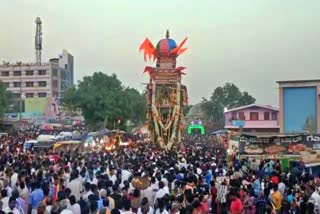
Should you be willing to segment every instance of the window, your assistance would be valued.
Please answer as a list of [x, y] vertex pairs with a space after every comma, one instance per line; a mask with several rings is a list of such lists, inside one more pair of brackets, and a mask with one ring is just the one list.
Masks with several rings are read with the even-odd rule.
[[21, 71], [14, 71], [13, 75], [16, 76], [21, 76]]
[[237, 120], [237, 113], [236, 112], [232, 112], [232, 120]]
[[264, 120], [270, 120], [270, 112], [264, 112]]
[[10, 87], [10, 83], [8, 82], [4, 82], [4, 84], [8, 89]]
[[52, 76], [58, 76], [58, 70], [56, 69], [52, 69]]
[[241, 120], [245, 120], [245, 116], [244, 112], [239, 112], [239, 119]]
[[34, 82], [26, 82], [26, 87], [34, 87]]
[[19, 93], [15, 93], [16, 98], [21, 98], [21, 94]]
[[257, 112], [250, 112], [250, 120], [257, 121], [255, 120], [259, 120], [259, 113]]
[[46, 87], [46, 81], [39, 81], [38, 84], [39, 87]]
[[65, 64], [65, 69], [68, 69], [68, 64]]
[[33, 76], [34, 75], [34, 71], [32, 70], [27, 70], [26, 72], [26, 76]]
[[10, 76], [9, 75], [9, 71], [3, 71], [2, 73], [1, 71], [1, 76], [6, 77]]
[[55, 88], [59, 87], [58, 86], [58, 81], [57, 80], [53, 80], [52, 82], [52, 86]]
[[26, 98], [30, 98], [34, 97], [34, 93], [26, 93]]
[[13, 87], [18, 88], [16, 87], [21, 87], [21, 82], [14, 82]]
[[272, 120], [277, 120], [278, 119], [277, 116], [278, 118], [278, 113], [276, 112], [272, 112]]
[[40, 92], [39, 94], [38, 92], [38, 97], [46, 97], [47, 95], [47, 93], [45, 92]]
[[46, 70], [39, 70], [38, 73], [38, 75], [46, 75]]

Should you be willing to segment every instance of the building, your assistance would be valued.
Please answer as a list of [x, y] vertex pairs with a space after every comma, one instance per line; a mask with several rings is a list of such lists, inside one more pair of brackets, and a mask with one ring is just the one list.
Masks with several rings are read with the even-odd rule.
[[53, 97], [58, 96], [59, 88], [59, 64], [55, 62], [50, 62], [48, 63], [37, 64], [29, 63], [19, 63], [13, 64], [5, 63], [2, 65], [0, 65], [0, 80], [6, 84], [9, 90], [13, 92], [18, 98], [49, 97]]
[[279, 87], [279, 108], [280, 112], [279, 117], [280, 132], [287, 133], [300, 133], [304, 132], [315, 133], [320, 133], [320, 79], [316, 80], [302, 80], [282, 81], [278, 81]]
[[270, 106], [266, 106], [254, 104], [244, 106], [227, 110], [224, 113], [224, 124], [225, 124], [224, 128], [230, 130], [234, 131], [238, 131], [241, 129], [245, 132], [256, 132], [271, 133], [275, 133], [279, 132], [279, 128], [278, 117], [279, 111], [275, 108]]
[[12, 64], [4, 62], [0, 67], [0, 80], [6, 84], [9, 90], [15, 94], [17, 98], [21, 98], [24, 104], [23, 109], [29, 112], [36, 112], [50, 118], [54, 117], [60, 111], [58, 109], [60, 97], [62, 97], [65, 90], [73, 84], [74, 73], [73, 66], [73, 56], [63, 49], [63, 53], [57, 58], [50, 59], [49, 62], [40, 64], [32, 63], [18, 63]]
[[69, 51], [65, 50], [64, 49], [61, 55], [59, 55], [59, 59], [60, 75], [60, 89], [61, 89], [60, 93], [63, 94], [64, 91], [69, 87], [74, 84], [74, 59], [72, 55], [67, 52]]

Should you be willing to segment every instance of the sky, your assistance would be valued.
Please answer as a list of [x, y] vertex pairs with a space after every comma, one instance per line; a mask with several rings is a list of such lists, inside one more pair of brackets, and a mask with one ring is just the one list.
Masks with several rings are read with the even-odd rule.
[[141, 0], [15, 0], [0, 0], [0, 61], [4, 60], [12, 62], [20, 61], [27, 62], [35, 61], [34, 41], [35, 27], [34, 21], [39, 15], [43, 23], [43, 61], [56, 57], [66, 48], [74, 57], [75, 63], [75, 81], [81, 80], [84, 76], [92, 74], [98, 70], [108, 74], [116, 73], [123, 84], [141, 90], [146, 86], [142, 85], [148, 82], [148, 76], [143, 73], [144, 66], [153, 64], [144, 62], [142, 53], [138, 51], [140, 45], [147, 36], [155, 44], [165, 36], [166, 29], [170, 30], [171, 37], [178, 43], [186, 37], [189, 38], [186, 44], [188, 51], [178, 58], [177, 65], [187, 67], [183, 82], [188, 88], [190, 103], [194, 104], [201, 101], [203, 97], [209, 97], [215, 88], [227, 82], [235, 83], [241, 90], [247, 91], [257, 99], [258, 104], [278, 105], [278, 86], [275, 81], [293, 79], [315, 79], [320, 78], [320, 39], [320, 0], [314, 0], [204, 0], [163, 0], [159, 1]]

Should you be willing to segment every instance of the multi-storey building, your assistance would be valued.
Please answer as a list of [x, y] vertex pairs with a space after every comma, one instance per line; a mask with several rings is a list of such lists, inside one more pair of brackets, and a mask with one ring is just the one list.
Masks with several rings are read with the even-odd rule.
[[0, 81], [4, 82], [9, 90], [13, 92], [16, 96], [23, 104], [23, 108], [27, 112], [35, 112], [47, 118], [54, 118], [61, 113], [58, 107], [59, 105], [59, 98], [63, 96], [64, 91], [73, 84], [73, 56], [69, 54], [65, 49], [62, 54], [57, 58], [50, 59], [49, 62], [40, 64], [30, 63], [17, 63], [13, 64], [7, 63], [0, 64]]
[[22, 97], [22, 98], [45, 97], [51, 97], [58, 96], [59, 88], [59, 64], [55, 62], [50, 61], [49, 63], [36, 64], [28, 63], [19, 63], [13, 64], [5, 63], [2, 65], [0, 65], [0, 80], [6, 84], [9, 90], [13, 92], [18, 98]]
[[7, 63], [3, 63], [0, 67], [0, 80], [6, 84], [9, 90], [13, 92], [17, 97], [29, 98], [38, 97], [53, 97], [57, 98], [61, 96], [65, 90], [73, 84], [73, 56], [69, 54], [65, 49], [62, 54], [57, 58], [50, 59], [48, 63], [34, 64], [36, 63], [17, 63], [13, 64]]

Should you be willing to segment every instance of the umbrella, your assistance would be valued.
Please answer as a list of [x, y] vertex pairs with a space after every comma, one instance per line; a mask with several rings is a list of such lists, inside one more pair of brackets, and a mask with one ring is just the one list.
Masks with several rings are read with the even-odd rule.
[[134, 177], [131, 182], [132, 186], [137, 189], [142, 190], [144, 190], [148, 188], [150, 184], [149, 179], [148, 181], [148, 177], [141, 177], [137, 176], [139, 177]]

